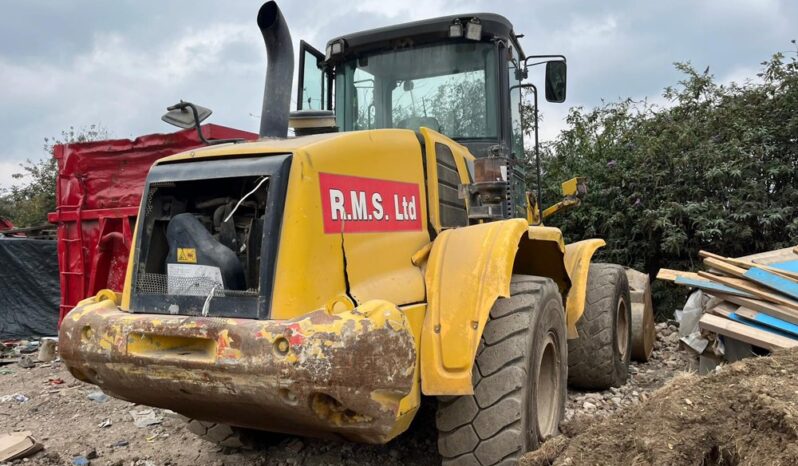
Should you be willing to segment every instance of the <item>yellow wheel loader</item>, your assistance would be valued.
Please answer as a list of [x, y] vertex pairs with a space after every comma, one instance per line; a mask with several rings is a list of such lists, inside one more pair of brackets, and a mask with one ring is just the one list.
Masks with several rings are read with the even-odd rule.
[[[579, 178], [563, 184], [565, 198], [544, 212], [540, 207], [540, 163], [536, 194], [525, 190], [521, 90], [538, 91], [525, 81], [528, 66], [546, 62], [546, 99], [560, 103], [565, 97], [565, 56], [525, 56], [508, 19], [494, 14], [455, 15], [350, 34], [329, 41], [323, 54], [302, 42], [296, 112], [290, 112], [293, 58], [290, 34], [278, 6], [272, 1], [260, 8], [257, 21], [267, 46], [268, 67], [259, 142], [209, 141], [207, 147], [164, 158], [153, 166], [146, 181], [123, 293], [105, 290], [82, 302], [64, 318], [60, 331], [60, 354], [73, 375], [117, 398], [176, 411], [189, 419], [188, 429], [222, 445], [241, 446], [253, 430], [384, 443], [407, 430], [424, 396], [438, 397], [439, 450], [444, 464], [504, 464], [558, 432], [568, 383], [585, 388], [604, 388], [625, 382], [629, 358], [629, 291], [623, 268], [590, 263], [594, 252], [605, 244], [600, 238], [565, 244], [560, 230], [542, 225], [542, 217], [578, 203], [585, 186]], [[183, 127], [197, 127], [209, 110], [181, 101], [163, 119]]]

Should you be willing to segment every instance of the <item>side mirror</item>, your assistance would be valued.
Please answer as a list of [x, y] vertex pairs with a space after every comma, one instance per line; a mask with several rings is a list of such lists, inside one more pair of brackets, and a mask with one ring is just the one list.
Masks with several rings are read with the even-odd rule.
[[167, 108], [167, 113], [163, 115], [161, 119], [165, 122], [184, 129], [188, 129], [198, 127], [200, 123], [206, 119], [212, 114], [212, 110], [192, 103], [180, 101], [182, 102]]
[[195, 128], [200, 141], [207, 145], [211, 145], [227, 143], [235, 143], [245, 141], [241, 138], [227, 139], [216, 139], [208, 140], [204, 135], [200, 124], [212, 114], [212, 110], [189, 102], [181, 101], [177, 104], [167, 107], [167, 113], [160, 117], [163, 121], [172, 125], [185, 129]]
[[545, 83], [545, 97], [547, 101], [557, 103], [565, 102], [566, 96], [567, 66], [565, 61], [551, 61], [546, 64]]

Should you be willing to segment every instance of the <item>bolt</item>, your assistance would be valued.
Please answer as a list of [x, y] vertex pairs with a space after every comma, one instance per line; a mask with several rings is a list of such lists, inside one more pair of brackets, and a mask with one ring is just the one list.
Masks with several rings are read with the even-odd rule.
[[282, 355], [284, 355], [288, 353], [289, 349], [289, 345], [288, 341], [284, 338], [281, 337], [276, 340], [274, 344], [275, 346], [276, 351]]

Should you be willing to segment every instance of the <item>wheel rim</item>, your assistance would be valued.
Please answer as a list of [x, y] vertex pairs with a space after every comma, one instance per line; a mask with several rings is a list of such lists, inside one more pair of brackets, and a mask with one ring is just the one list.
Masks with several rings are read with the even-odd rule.
[[554, 434], [558, 423], [560, 403], [560, 362], [555, 336], [549, 333], [546, 338], [539, 365], [539, 373], [536, 396], [538, 433], [541, 440]]
[[616, 344], [621, 360], [625, 360], [626, 354], [629, 344], [629, 323], [627, 319], [628, 314], [625, 300], [621, 298], [618, 303], [616, 319]]

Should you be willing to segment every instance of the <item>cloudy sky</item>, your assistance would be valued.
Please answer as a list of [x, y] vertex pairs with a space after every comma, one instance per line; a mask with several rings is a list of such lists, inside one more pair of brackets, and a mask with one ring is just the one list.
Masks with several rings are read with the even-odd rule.
[[[3, 142], [0, 152], [0, 187], [8, 185], [18, 163], [27, 158], [41, 159], [43, 137], [58, 135], [63, 128], [101, 124], [115, 137], [131, 137], [173, 129], [159, 120], [166, 106], [184, 98], [214, 109], [210, 122], [257, 132], [265, 69], [265, 51], [254, 21], [260, 2], [195, 0], [166, 1], [2, 0], [3, 13], [0, 17], [0, 125]], [[344, 33], [439, 15], [486, 11], [504, 14], [525, 37], [521, 41], [526, 53], [565, 53], [569, 64], [568, 102], [541, 106], [545, 116], [542, 138], [552, 138], [563, 125], [562, 118], [570, 106], [595, 106], [604, 101], [625, 97], [658, 99], [663, 88], [679, 79], [671, 63], [690, 60], [701, 71], [708, 66], [719, 81], [742, 81], [755, 75], [761, 62], [774, 52], [791, 48], [790, 40], [797, 38], [798, 2], [787, 0], [676, 0], [672, 1], [516, 0], [491, 1], [481, 0], [371, 0], [327, 2], [316, 0], [290, 0], [281, 2], [296, 46], [301, 38], [321, 49], [329, 38]], [[540, 81], [541, 75], [531, 74], [531, 79]]]

